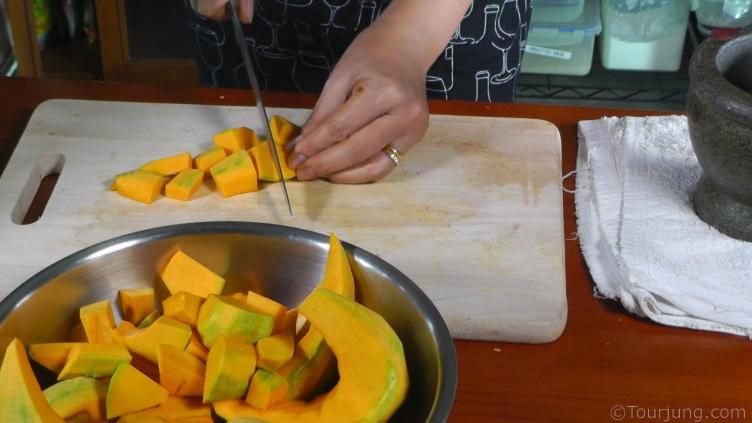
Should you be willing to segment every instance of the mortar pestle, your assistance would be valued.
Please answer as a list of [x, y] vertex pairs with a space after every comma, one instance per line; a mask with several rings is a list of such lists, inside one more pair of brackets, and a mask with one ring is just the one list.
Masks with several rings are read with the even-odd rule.
[[721, 232], [736, 239], [752, 241], [752, 29], [741, 33], [737, 38], [725, 42], [709, 39], [700, 45], [692, 58], [689, 71], [690, 85], [688, 100], [688, 118], [690, 137], [697, 158], [703, 170], [703, 174], [694, 194], [694, 209], [701, 219]]

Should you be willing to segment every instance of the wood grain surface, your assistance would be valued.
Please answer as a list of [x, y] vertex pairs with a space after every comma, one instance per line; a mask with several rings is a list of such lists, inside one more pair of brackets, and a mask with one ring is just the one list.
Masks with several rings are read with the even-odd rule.
[[[129, 200], [108, 189], [115, 174], [134, 169], [149, 161], [187, 151], [195, 155], [212, 146], [211, 136], [229, 127], [246, 126], [259, 131], [262, 126], [257, 110], [251, 107], [93, 101], [89, 100], [50, 100], [37, 107], [0, 180], [0, 216], [14, 215], [14, 221], [0, 220], [0, 231], [9, 241], [0, 245], [0, 299], [41, 269], [80, 249], [111, 238], [144, 229], [189, 222], [236, 220], [279, 224], [334, 234], [389, 261], [418, 284], [437, 306], [456, 339], [466, 339], [538, 343], [554, 341], [563, 331], [567, 313], [564, 269], [560, 139], [556, 127], [542, 120], [442, 115], [433, 115], [425, 138], [388, 177], [376, 184], [338, 185], [321, 180], [310, 182], [289, 181], [287, 185], [295, 214], [288, 215], [280, 186], [263, 183], [259, 192], [223, 199], [210, 182], [204, 184], [191, 201], [183, 202], [163, 197], [149, 205]], [[31, 225], [20, 225], [41, 179], [52, 172], [61, 174], [42, 217]], [[302, 124], [311, 112], [307, 109], [271, 108], [267, 111]]]
[[[566, 267], [569, 316], [564, 334], [554, 343], [537, 345], [471, 341], [455, 341], [459, 363], [459, 385], [450, 422], [635, 422], [752, 421], [752, 345], [749, 340], [733, 336], [660, 326], [628, 314], [617, 302], [593, 299], [593, 286], [576, 240], [566, 241]], [[244, 91], [148, 85], [0, 78], [0, 165], [6, 161], [32, 112], [40, 102], [52, 98], [75, 98], [108, 100], [240, 105], [254, 104], [250, 94]], [[577, 143], [576, 126], [578, 121], [613, 116], [659, 114], [651, 111], [456, 102], [430, 102], [432, 113], [536, 118], [556, 123], [562, 136], [564, 174], [574, 169]], [[314, 104], [316, 96], [284, 93], [267, 93], [265, 99], [273, 106], [307, 108]], [[667, 408], [677, 413], [685, 409], [701, 413], [700, 418], [646, 419], [647, 411]], [[573, 196], [564, 195], [565, 232], [569, 238], [576, 229]], [[620, 405], [633, 412], [622, 419], [611, 418], [611, 410]], [[724, 419], [711, 417], [734, 412], [737, 417]], [[572, 188], [573, 180], [565, 183]]]

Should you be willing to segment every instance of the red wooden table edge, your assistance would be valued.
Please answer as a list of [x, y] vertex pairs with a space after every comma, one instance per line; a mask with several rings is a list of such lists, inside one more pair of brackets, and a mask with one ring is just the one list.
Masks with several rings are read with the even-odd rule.
[[[567, 296], [570, 310], [567, 327], [560, 339], [550, 344], [530, 345], [468, 341], [456, 341], [460, 380], [451, 421], [609, 421], [608, 412], [613, 404], [628, 401], [644, 406], [653, 404], [692, 405], [705, 408], [727, 399], [743, 403], [752, 417], [752, 384], [736, 377], [740, 371], [752, 372], [752, 348], [744, 338], [660, 326], [628, 314], [616, 302], [593, 299], [591, 279], [575, 239], [566, 242]], [[0, 78], [0, 92], [5, 93], [0, 108], [0, 170], [4, 167], [33, 110], [44, 100], [56, 98], [228, 105], [250, 105], [254, 102], [249, 91], [147, 84], [8, 78]], [[518, 104], [491, 104], [450, 101], [430, 101], [431, 113], [544, 119], [555, 124], [561, 133], [563, 174], [575, 167], [578, 122], [608, 116], [641, 116], [670, 114], [656, 111]], [[308, 94], [267, 92], [264, 97], [270, 107], [311, 108], [317, 96]], [[565, 193], [564, 210], [566, 235], [576, 233], [573, 196]], [[684, 386], [691, 380], [701, 380], [706, 386]]]

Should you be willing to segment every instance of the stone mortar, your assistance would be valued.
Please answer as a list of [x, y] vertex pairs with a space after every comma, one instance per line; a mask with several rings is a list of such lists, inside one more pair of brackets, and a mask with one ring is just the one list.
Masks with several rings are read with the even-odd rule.
[[688, 114], [689, 130], [693, 148], [704, 173], [694, 194], [694, 208], [700, 218], [724, 234], [740, 240], [752, 241], [752, 28], [735, 39], [726, 42], [708, 39], [699, 46], [690, 63], [690, 87], [688, 99]]

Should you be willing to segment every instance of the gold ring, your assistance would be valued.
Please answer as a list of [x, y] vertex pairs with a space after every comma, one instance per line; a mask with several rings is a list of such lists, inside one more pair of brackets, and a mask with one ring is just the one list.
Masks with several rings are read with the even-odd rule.
[[394, 147], [390, 144], [389, 144], [383, 148], [382, 151], [394, 162], [395, 166], [398, 166], [403, 157], [402, 153], [401, 153]]

